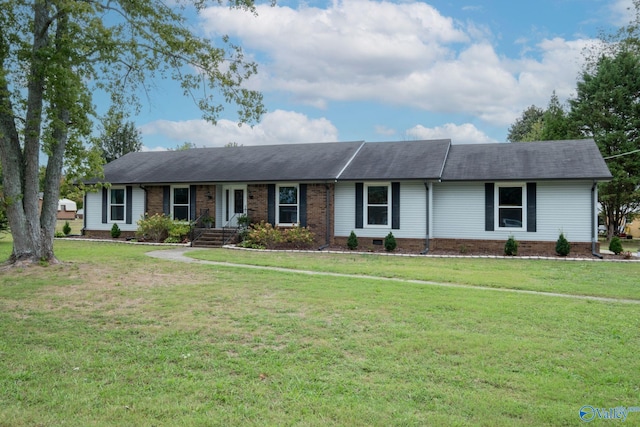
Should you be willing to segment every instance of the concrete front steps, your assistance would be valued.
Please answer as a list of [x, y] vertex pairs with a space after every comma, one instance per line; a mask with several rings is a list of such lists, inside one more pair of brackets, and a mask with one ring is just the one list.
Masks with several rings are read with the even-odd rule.
[[[221, 228], [210, 228], [208, 229], [196, 229], [196, 238], [192, 243], [192, 247], [220, 247], [227, 243], [235, 243], [237, 234], [236, 229], [232, 228], [223, 229]], [[224, 243], [223, 238], [228, 241]]]

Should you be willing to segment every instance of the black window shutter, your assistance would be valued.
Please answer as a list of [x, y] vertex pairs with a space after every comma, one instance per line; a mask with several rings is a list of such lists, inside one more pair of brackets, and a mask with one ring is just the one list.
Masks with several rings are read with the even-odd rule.
[[495, 223], [494, 214], [494, 183], [485, 183], [485, 231], [494, 231]]
[[126, 200], [126, 212], [125, 214], [126, 224], [132, 224], [132, 215], [133, 187], [131, 186], [126, 186], [125, 194]]
[[355, 202], [356, 200], [355, 207], [355, 228], [359, 229], [363, 228], [363, 190], [364, 188], [363, 183], [355, 183]]
[[307, 227], [307, 184], [299, 184], [299, 216], [298, 220], [301, 227]]
[[170, 216], [171, 214], [170, 206], [171, 194], [171, 190], [170, 186], [163, 186], [163, 214], [166, 215]]
[[102, 191], [102, 223], [106, 224], [108, 221], [108, 195], [109, 191], [107, 188], [103, 188]]
[[271, 224], [275, 226], [276, 219], [275, 210], [276, 192], [276, 188], [275, 184], [268, 184], [268, 196], [267, 205], [268, 203], [267, 221]]
[[537, 232], [537, 221], [536, 214], [537, 206], [536, 183], [527, 183], [527, 232]]
[[189, 197], [189, 204], [190, 202], [189, 211], [189, 216], [191, 221], [192, 221], [196, 219], [196, 185], [192, 185], [190, 186]]
[[392, 208], [392, 229], [400, 229], [400, 182], [392, 182], [391, 186]]

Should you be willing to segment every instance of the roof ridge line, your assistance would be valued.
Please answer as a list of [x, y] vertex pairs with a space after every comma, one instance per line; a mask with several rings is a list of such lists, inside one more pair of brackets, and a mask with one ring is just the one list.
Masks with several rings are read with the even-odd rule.
[[447, 140], [449, 141], [447, 148], [440, 171], [439, 175], [438, 180], [441, 181], [443, 176], [444, 170], [446, 166], [448, 159], [448, 157], [452, 143], [451, 139]]
[[336, 181], [338, 181], [340, 177], [344, 172], [348, 166], [352, 163], [355, 158], [359, 153], [366, 143], [366, 141], [362, 141], [361, 145], [360, 145], [356, 151], [346, 163], [342, 169], [339, 172], [335, 178]]

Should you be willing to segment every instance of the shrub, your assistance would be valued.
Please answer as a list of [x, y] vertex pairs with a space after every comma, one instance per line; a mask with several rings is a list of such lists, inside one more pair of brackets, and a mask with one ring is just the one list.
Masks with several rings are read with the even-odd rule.
[[116, 223], [114, 223], [111, 229], [110, 233], [112, 238], [119, 238], [121, 234], [121, 231], [119, 227]]
[[385, 250], [390, 252], [391, 251], [395, 250], [397, 246], [397, 243], [395, 238], [391, 232], [385, 237], [384, 242], [384, 244]]
[[623, 252], [622, 243], [618, 236], [614, 236], [611, 240], [609, 244], [609, 251], [613, 252], [614, 254], [618, 255]]
[[273, 227], [270, 223], [263, 221], [251, 225], [242, 246], [263, 249], [268, 248], [273, 248], [282, 241], [282, 236], [281, 232]]
[[347, 241], [347, 246], [349, 250], [353, 250], [357, 249], [358, 245], [358, 240], [356, 235], [354, 231], [351, 231]]
[[516, 256], [518, 251], [518, 243], [513, 236], [510, 236], [507, 241], [505, 245], [504, 252], [505, 255], [510, 256]]
[[260, 249], [272, 249], [284, 247], [300, 249], [310, 247], [314, 241], [314, 235], [307, 227], [293, 227], [282, 230], [274, 227], [269, 223], [262, 221], [260, 223], [252, 224], [250, 228], [246, 231], [245, 237], [241, 245], [245, 247]]
[[163, 241], [166, 243], [181, 243], [185, 241], [191, 230], [191, 225], [183, 221], [177, 221], [173, 220], [168, 231], [168, 237]]
[[560, 233], [560, 235], [556, 243], [556, 245], [555, 249], [557, 254], [561, 256], [566, 256], [569, 254], [570, 250], [570, 244], [565, 237], [563, 233]]
[[288, 245], [286, 246], [293, 247], [299, 249], [306, 248], [310, 247], [313, 243], [314, 239], [314, 235], [308, 228], [304, 227], [294, 226], [294, 227], [285, 229], [282, 233], [282, 241]]
[[169, 235], [169, 231], [172, 227], [173, 222], [167, 215], [155, 214], [151, 216], [146, 215], [141, 219], [137, 221], [138, 228], [135, 235], [139, 238], [146, 239], [156, 242], [163, 242]]
[[63, 226], [62, 231], [65, 236], [67, 236], [69, 235], [71, 231], [71, 227], [68, 221], [67, 220]]

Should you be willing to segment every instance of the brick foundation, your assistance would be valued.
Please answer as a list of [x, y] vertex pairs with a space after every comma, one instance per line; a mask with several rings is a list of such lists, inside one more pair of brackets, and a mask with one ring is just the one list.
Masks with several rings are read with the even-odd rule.
[[[414, 253], [419, 253], [425, 250], [426, 244], [426, 239], [418, 239], [396, 238], [397, 247], [395, 251], [399, 252]], [[384, 238], [358, 237], [358, 247], [355, 251], [374, 252], [385, 251], [384, 244]], [[348, 237], [336, 236], [333, 240], [333, 245], [347, 250], [347, 243]]]
[[[97, 239], [112, 239], [110, 231], [102, 230], [86, 230], [83, 235], [86, 237]], [[121, 231], [121, 234], [118, 240], [126, 239], [135, 237], [135, 231]]]
[[[495, 255], [499, 256], [504, 255], [504, 248], [506, 241], [502, 240], [478, 240], [456, 239], [432, 239], [430, 242], [430, 253], [441, 253], [467, 255], [477, 254], [480, 255]], [[526, 241], [518, 241], [518, 256], [556, 256], [555, 248], [556, 242]], [[592, 256], [592, 247], [591, 242], [570, 242], [571, 246], [571, 250], [568, 256]], [[596, 246], [596, 252], [599, 252], [599, 242]]]

